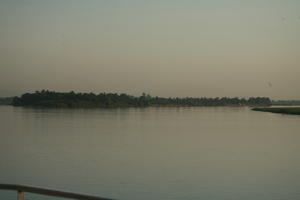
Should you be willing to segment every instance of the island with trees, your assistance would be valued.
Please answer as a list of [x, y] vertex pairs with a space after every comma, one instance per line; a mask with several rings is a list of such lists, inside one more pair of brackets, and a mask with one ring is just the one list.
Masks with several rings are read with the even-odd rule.
[[135, 107], [158, 106], [271, 106], [271, 100], [266, 97], [252, 97], [247, 99], [243, 98], [234, 98], [224, 97], [208, 98], [204, 97], [198, 98], [190, 97], [178, 98], [152, 97], [144, 93], [138, 97], [122, 93], [123, 94], [113, 93], [101, 93], [97, 94], [91, 93], [76, 93], [72, 91], [70, 92], [58, 92], [46, 90], [38, 91], [32, 93], [26, 93], [18, 97], [14, 97], [12, 101], [12, 105], [17, 106], [45, 107], [64, 108], [86, 108], [103, 107], [107, 108], [114, 107]]

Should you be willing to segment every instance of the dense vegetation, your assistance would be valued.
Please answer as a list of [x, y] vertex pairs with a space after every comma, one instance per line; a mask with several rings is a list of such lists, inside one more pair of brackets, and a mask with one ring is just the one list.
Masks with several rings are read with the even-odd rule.
[[300, 100], [280, 100], [276, 101], [272, 101], [272, 105], [281, 106], [300, 106]]
[[257, 111], [270, 112], [274, 113], [289, 114], [293, 114], [300, 115], [300, 107], [265, 107], [261, 108], [253, 108], [253, 110]]
[[52, 107], [67, 107], [71, 108], [78, 107], [130, 107], [153, 106], [249, 106], [247, 105], [254, 106], [254, 105], [261, 106], [269, 106], [271, 103], [270, 99], [265, 97], [253, 97], [248, 99], [240, 98], [230, 98], [226, 97], [218, 98], [194, 98], [190, 97], [182, 98], [174, 98], [152, 97], [149, 95], [144, 94], [139, 97], [131, 96], [126, 94], [108, 93], [102, 93], [98, 94], [90, 93], [76, 93], [72, 91], [67, 93], [55, 92], [53, 91], [44, 90], [40, 91], [36, 91], [35, 93], [28, 93], [24, 94], [20, 97], [15, 97], [12, 104], [16, 106], [29, 106]]

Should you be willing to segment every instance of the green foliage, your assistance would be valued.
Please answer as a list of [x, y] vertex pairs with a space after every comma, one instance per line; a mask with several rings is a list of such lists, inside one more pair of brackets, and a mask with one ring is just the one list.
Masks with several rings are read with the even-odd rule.
[[224, 98], [193, 98], [189, 97], [181, 98], [174, 98], [152, 97], [144, 93], [140, 97], [136, 97], [125, 94], [109, 93], [102, 93], [98, 94], [90, 93], [76, 93], [72, 91], [67, 93], [55, 92], [53, 91], [44, 90], [40, 91], [36, 91], [35, 93], [28, 93], [24, 94], [20, 97], [15, 97], [13, 100], [13, 105], [18, 106], [29, 106], [52, 107], [71, 107], [69, 108], [78, 107], [133, 107], [156, 106], [240, 106], [251, 105], [269, 106], [271, 103], [270, 99], [265, 97], [259, 97], [246, 99], [234, 98], [222, 97]]
[[277, 101], [272, 101], [272, 105], [283, 106], [300, 106], [300, 100], [281, 100]]

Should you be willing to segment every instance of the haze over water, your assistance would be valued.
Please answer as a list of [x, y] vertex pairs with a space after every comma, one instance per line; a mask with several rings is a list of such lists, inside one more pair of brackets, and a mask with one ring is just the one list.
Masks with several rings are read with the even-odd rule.
[[[125, 200], [149, 199], [168, 200], [197, 200], [201, 199], [222, 200], [226, 199], [235, 200], [279, 200], [300, 199], [300, 162], [299, 158], [300, 146], [299, 124], [300, 117], [252, 111], [248, 108], [212, 107], [104, 109], [35, 109], [6, 106], [0, 106], [1, 135], [0, 146], [0, 155], [1, 159], [0, 170], [1, 182], [34, 185]], [[0, 191], [0, 199], [15, 200], [16, 193]], [[52, 200], [56, 199], [27, 194], [28, 198], [35, 200]]]
[[[300, 1], [296, 0], [198, 0], [107, 0], [0, 0], [0, 97], [18, 96], [27, 92], [44, 91], [32, 98], [26, 98], [33, 104], [14, 104], [23, 105], [74, 106], [74, 109], [38, 109], [13, 106], [0, 106], [0, 183], [23, 184], [125, 200], [300, 200], [300, 153], [299, 116], [295, 116], [256, 112], [247, 107], [143, 107], [145, 98], [151, 99], [145, 94], [134, 104], [110, 101], [115, 95], [96, 103], [93, 93], [82, 99], [76, 99], [75, 93], [60, 94], [49, 102], [48, 90], [62, 92], [124, 93], [138, 97], [144, 92], [154, 97], [268, 97], [273, 100], [300, 100], [300, 55]], [[89, 107], [94, 105], [113, 106], [135, 105], [141, 108], [87, 109], [75, 109], [76, 105]], [[16, 192], [0, 191], [0, 199], [11, 200], [16, 199]], [[26, 200], [53, 200], [58, 199], [26, 193]], [[72, 95], [69, 100], [64, 99], [68, 94]], [[0, 101], [6, 103], [9, 98]]]
[[227, 96], [234, 97], [267, 96], [273, 99], [299, 99], [300, 49], [300, 1], [294, 0], [253, 0], [249, 1], [235, 0], [153, 0], [149, 1], [127, 0], [120, 1], [114, 0], [107, 1], [101, 0], [53, 0], [49, 1], [31, 0], [0, 0], [0, 96], [10, 96], [45, 89], [60, 91], [95, 92], [123, 92], [138, 96], [144, 92], [156, 96], [173, 97], [200, 96], [215, 97]]

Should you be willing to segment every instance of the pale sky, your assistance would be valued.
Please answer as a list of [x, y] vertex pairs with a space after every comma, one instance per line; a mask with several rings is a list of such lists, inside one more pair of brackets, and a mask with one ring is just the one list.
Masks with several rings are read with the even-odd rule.
[[11, 96], [43, 89], [59, 91], [94, 92], [113, 92], [140, 95], [143, 91], [153, 96], [180, 97], [190, 96], [197, 97], [217, 97], [225, 96], [234, 97], [267, 96], [273, 99], [300, 99], [300, 0], [167, 0], [0, 0], [0, 96]]

